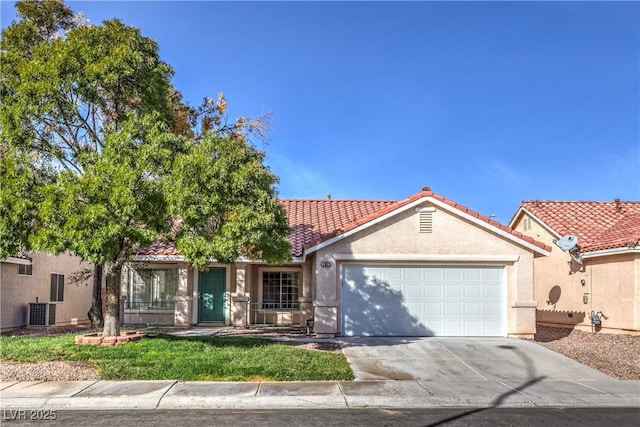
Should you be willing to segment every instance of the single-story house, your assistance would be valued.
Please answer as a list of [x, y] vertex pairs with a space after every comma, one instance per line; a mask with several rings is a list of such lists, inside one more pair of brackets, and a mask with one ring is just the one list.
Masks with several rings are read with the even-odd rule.
[[68, 253], [52, 256], [41, 253], [30, 252], [23, 255], [6, 258], [0, 261], [0, 329], [4, 331], [18, 328], [29, 325], [36, 326], [63, 326], [89, 323], [88, 314], [92, 301], [92, 283], [76, 283], [71, 280], [75, 273], [88, 269], [93, 269], [93, 265], [82, 262], [80, 258]]
[[617, 199], [613, 201], [523, 201], [509, 224], [516, 230], [548, 245], [558, 242], [564, 237], [569, 244], [564, 252], [556, 247], [549, 257], [534, 258], [535, 298], [538, 303], [537, 319], [538, 324], [617, 333], [640, 334], [640, 201], [621, 201]]
[[424, 188], [418, 193], [400, 201], [358, 200], [282, 200], [291, 229], [292, 257], [289, 263], [273, 266], [256, 260], [240, 259], [230, 265], [211, 262], [209, 271], [199, 271], [189, 267], [173, 246], [159, 243], [138, 252], [134, 263], [123, 271], [124, 319], [126, 323], [165, 323], [184, 326], [215, 323], [239, 326], [262, 324], [312, 324], [317, 336], [507, 336], [532, 338], [535, 332], [534, 258], [549, 255], [551, 247]]

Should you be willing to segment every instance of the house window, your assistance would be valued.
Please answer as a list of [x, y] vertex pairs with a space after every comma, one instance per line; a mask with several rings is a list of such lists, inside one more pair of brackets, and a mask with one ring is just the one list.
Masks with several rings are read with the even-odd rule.
[[299, 272], [295, 271], [262, 271], [262, 309], [299, 309], [299, 304], [298, 298], [299, 292]]
[[64, 301], [64, 275], [60, 274], [51, 274], [50, 289], [50, 302], [60, 302]]
[[33, 272], [33, 265], [31, 264], [18, 264], [18, 275], [32, 276]]
[[177, 269], [129, 269], [129, 285], [128, 308], [134, 309], [145, 308], [168, 309], [173, 309], [174, 300], [177, 290], [177, 284], [178, 280]]

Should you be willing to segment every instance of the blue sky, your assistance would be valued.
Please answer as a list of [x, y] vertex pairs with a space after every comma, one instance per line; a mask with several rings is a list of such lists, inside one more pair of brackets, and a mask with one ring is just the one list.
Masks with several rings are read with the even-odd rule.
[[[640, 2], [209, 2], [112, 2], [67, 2], [76, 12], [81, 10], [93, 24], [115, 16], [158, 41], [162, 58], [175, 69], [174, 83], [192, 105], [221, 91], [227, 95], [230, 118], [273, 112], [270, 142], [257, 146], [267, 152], [267, 163], [280, 178], [279, 193], [282, 198], [335, 198], [402, 199], [429, 185], [435, 192], [506, 223], [523, 200], [587, 200], [640, 200]], [[1, 1], [3, 29], [15, 18], [13, 2]]]

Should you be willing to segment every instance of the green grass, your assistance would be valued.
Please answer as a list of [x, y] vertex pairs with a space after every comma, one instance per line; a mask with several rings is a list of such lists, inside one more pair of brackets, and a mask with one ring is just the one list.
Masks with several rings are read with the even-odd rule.
[[74, 344], [74, 334], [69, 334], [52, 337], [0, 337], [0, 360], [21, 362], [56, 361], [90, 361], [105, 380], [158, 380], [219, 381], [297, 381], [320, 380], [353, 380], [353, 373], [344, 356], [339, 354], [301, 349], [266, 339], [242, 337], [179, 337], [156, 333], [152, 333], [140, 341], [111, 347]]

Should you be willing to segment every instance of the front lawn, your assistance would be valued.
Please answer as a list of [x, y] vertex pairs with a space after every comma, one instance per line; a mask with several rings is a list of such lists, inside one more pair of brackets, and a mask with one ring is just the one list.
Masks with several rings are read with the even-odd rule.
[[322, 380], [353, 380], [353, 374], [348, 363], [342, 354], [302, 349], [266, 339], [243, 337], [179, 337], [154, 332], [140, 341], [111, 347], [74, 344], [74, 334], [69, 334], [52, 337], [0, 337], [0, 360], [19, 362], [62, 361], [91, 361], [104, 380], [166, 380], [205, 381], [299, 381]]

